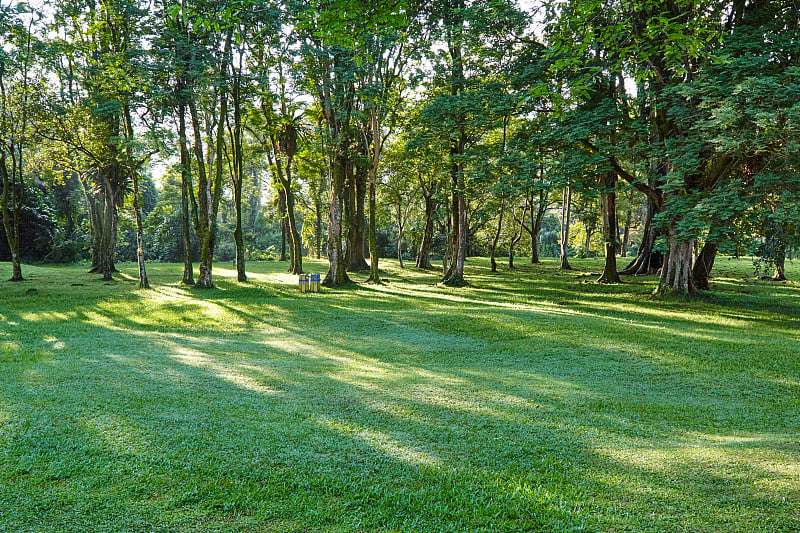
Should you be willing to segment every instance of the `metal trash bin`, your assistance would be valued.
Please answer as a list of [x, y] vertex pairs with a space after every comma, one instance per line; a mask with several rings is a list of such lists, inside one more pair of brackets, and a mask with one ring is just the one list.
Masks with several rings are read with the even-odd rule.
[[320, 292], [320, 274], [311, 274], [310, 276], [309, 291], [317, 293]]
[[309, 292], [310, 278], [309, 274], [299, 274], [299, 289], [301, 293]]

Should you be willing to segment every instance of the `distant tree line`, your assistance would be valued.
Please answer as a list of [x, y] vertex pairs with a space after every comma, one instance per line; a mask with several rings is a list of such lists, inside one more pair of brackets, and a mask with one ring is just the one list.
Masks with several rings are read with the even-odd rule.
[[184, 262], [183, 283], [211, 289], [213, 259], [234, 261], [240, 282], [247, 279], [246, 260], [284, 260], [293, 274], [303, 273], [303, 256], [328, 257], [327, 286], [349, 283], [348, 272], [369, 271], [369, 282], [380, 283], [379, 257], [394, 256], [421, 269], [440, 269], [442, 284], [465, 284], [464, 266], [469, 255], [489, 255], [493, 271], [504, 254], [510, 269], [521, 252], [536, 264], [543, 255], [558, 256], [566, 270], [571, 256], [605, 256], [602, 283], [619, 283], [622, 275], [659, 274], [658, 293], [706, 290], [717, 253], [757, 256], [774, 279], [785, 279], [785, 263], [800, 242], [800, 8], [795, 0], [659, 1], [545, 0], [524, 10], [512, 0], [395, 0], [264, 1], [260, 0], [68, 0], [40, 8], [24, 3], [0, 5], [0, 213], [0, 259], [12, 261], [12, 280], [23, 280], [22, 261], [91, 262], [91, 270], [110, 280], [118, 260], [138, 261], [140, 287], [148, 287], [146, 260]]

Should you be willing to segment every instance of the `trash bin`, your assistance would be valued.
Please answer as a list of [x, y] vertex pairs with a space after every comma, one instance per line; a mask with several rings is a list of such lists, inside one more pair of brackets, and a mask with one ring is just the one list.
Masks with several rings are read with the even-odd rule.
[[300, 274], [299, 277], [299, 289], [301, 293], [309, 292], [309, 275], [307, 274]]
[[320, 274], [310, 274], [310, 282], [309, 291], [317, 293], [320, 292]]

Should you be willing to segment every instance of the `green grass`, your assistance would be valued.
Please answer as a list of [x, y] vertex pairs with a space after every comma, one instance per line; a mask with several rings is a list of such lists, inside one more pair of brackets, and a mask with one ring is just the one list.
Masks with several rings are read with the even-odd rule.
[[[552, 261], [492, 275], [483, 260], [469, 261], [467, 289], [436, 287], [434, 276], [385, 261], [387, 284], [300, 295], [282, 263], [249, 263], [251, 282], [238, 285], [229, 263], [215, 267], [216, 291], [203, 292], [179, 286], [181, 265], [147, 265], [154, 291], [136, 290], [135, 265], [124, 265], [114, 282], [105, 283], [82, 267], [24, 267], [28, 282], [0, 282], [0, 531], [115, 531], [124, 532], [245, 531], [799, 531], [800, 520], [800, 284], [754, 280], [747, 261], [719, 259], [713, 291], [698, 301], [651, 301], [654, 278], [637, 278], [619, 286], [596, 285], [599, 261], [574, 261], [582, 271], [559, 273]], [[323, 263], [306, 260], [307, 271], [326, 272]], [[0, 264], [0, 280], [10, 277], [9, 264]], [[788, 268], [789, 279], [800, 280], [800, 267]]]

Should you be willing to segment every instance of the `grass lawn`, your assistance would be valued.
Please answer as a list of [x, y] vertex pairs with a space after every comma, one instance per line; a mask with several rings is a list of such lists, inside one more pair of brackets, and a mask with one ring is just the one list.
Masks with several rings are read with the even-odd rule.
[[[0, 532], [399, 531], [800, 531], [800, 282], [755, 281], [750, 262], [718, 258], [713, 291], [700, 301], [651, 301], [654, 278], [637, 278], [613, 287], [593, 284], [601, 262], [576, 260], [577, 272], [559, 273], [553, 260], [533, 267], [520, 258], [518, 271], [490, 274], [486, 260], [471, 259], [466, 272], [472, 286], [457, 290], [435, 286], [435, 276], [385, 261], [387, 284], [300, 295], [282, 263], [249, 263], [250, 283], [238, 285], [230, 263], [215, 266], [217, 290], [204, 292], [179, 286], [182, 265], [147, 265], [154, 291], [136, 290], [136, 265], [123, 265], [114, 282], [105, 283], [82, 267], [24, 267], [26, 282], [10, 284], [10, 264], [0, 266]], [[305, 260], [306, 271], [325, 273], [324, 263]], [[800, 280], [800, 264], [786, 269], [790, 280]]]

